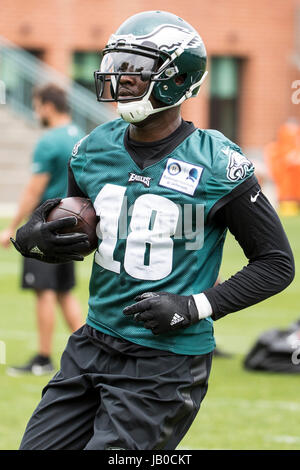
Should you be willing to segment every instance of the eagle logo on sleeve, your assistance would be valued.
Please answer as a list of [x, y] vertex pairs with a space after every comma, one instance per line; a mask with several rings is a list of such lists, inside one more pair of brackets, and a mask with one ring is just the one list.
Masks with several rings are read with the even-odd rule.
[[80, 146], [83, 141], [87, 138], [89, 134], [85, 136], [78, 141], [73, 148], [72, 153], [72, 157], [75, 157], [77, 154]]
[[243, 179], [247, 176], [247, 171], [253, 167], [252, 162], [248, 160], [245, 156], [229, 147], [226, 147], [221, 151], [228, 156], [227, 174], [226, 175], [228, 180], [235, 182]]

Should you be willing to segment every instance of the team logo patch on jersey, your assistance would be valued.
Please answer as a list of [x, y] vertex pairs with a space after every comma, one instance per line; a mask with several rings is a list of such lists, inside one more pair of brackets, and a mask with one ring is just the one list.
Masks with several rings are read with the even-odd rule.
[[197, 166], [187, 162], [179, 161], [173, 158], [169, 158], [164, 171], [159, 182], [159, 185], [165, 187], [193, 196], [197, 186], [199, 182], [203, 171], [203, 167]]
[[141, 183], [146, 187], [150, 187], [150, 182], [152, 178], [130, 172], [128, 182], [131, 183]]
[[75, 157], [77, 155], [79, 148], [81, 144], [88, 136], [87, 134], [86, 136], [85, 136], [77, 142], [73, 148], [72, 153], [72, 157]]
[[245, 178], [248, 169], [252, 168], [253, 164], [243, 155], [229, 147], [225, 147], [222, 151], [224, 154], [228, 156], [227, 175], [227, 179], [231, 181], [237, 181]]

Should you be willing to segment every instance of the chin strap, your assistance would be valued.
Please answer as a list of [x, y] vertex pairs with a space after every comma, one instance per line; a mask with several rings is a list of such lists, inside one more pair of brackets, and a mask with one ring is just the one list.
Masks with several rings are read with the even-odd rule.
[[203, 75], [201, 79], [190, 87], [182, 97], [182, 98], [175, 103], [175, 104], [154, 109], [149, 99], [152, 92], [154, 86], [154, 82], [151, 83], [148, 91], [144, 98], [138, 101], [133, 101], [126, 103], [118, 102], [117, 111], [122, 119], [127, 122], [132, 123], [141, 122], [149, 116], [156, 113], [178, 106], [188, 99], [192, 97], [193, 90], [201, 86], [204, 81], [206, 77], [208, 72], [206, 71]]

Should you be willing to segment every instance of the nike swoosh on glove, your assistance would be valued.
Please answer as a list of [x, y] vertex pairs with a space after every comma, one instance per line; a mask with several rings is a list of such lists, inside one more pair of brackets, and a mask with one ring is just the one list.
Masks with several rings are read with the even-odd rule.
[[74, 260], [81, 261], [85, 258], [79, 252], [89, 246], [88, 237], [86, 234], [72, 233], [60, 234], [55, 231], [68, 227], [76, 226], [77, 221], [76, 217], [67, 217], [46, 223], [46, 219], [49, 213], [61, 200], [61, 198], [55, 198], [46, 201], [33, 212], [28, 222], [17, 230], [16, 236], [16, 240], [10, 238], [16, 249], [25, 257], [33, 258], [50, 263], [64, 263]]
[[134, 320], [144, 322], [144, 327], [151, 330], [154, 335], [170, 332], [181, 328], [185, 328], [199, 321], [198, 312], [193, 296], [184, 296], [163, 292], [147, 292], [138, 296], [134, 299], [138, 302], [122, 310], [125, 315], [134, 315]]

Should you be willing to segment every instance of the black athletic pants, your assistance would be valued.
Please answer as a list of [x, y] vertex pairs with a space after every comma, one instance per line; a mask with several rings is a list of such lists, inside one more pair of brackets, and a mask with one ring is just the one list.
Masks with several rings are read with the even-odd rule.
[[142, 347], [126, 341], [99, 332], [86, 325], [71, 335], [61, 360], [61, 369], [50, 381], [43, 391], [42, 398], [27, 426], [20, 448], [22, 450], [58, 450], [62, 449], [81, 450], [95, 450], [115, 448], [137, 450], [175, 449], [191, 425], [199, 409], [206, 392], [212, 357], [212, 353], [198, 356], [179, 355]]

